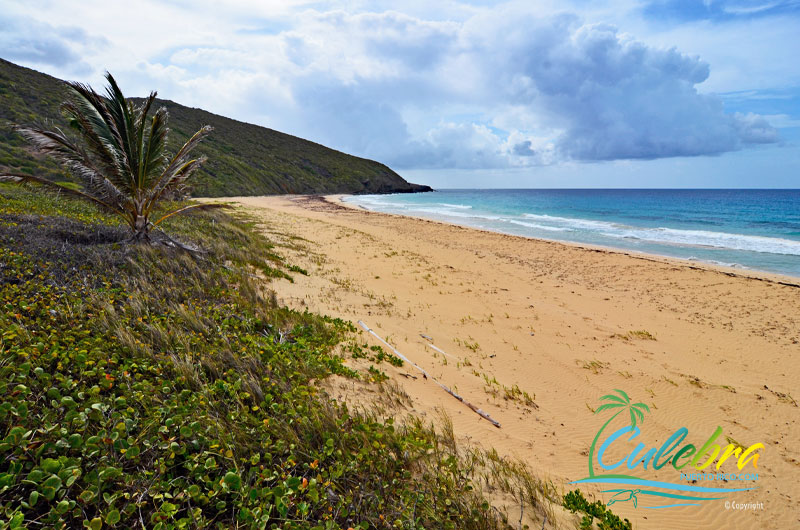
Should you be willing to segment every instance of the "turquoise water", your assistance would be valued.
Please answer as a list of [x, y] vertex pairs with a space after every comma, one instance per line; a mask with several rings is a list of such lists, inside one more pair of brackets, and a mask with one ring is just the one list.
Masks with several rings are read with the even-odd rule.
[[444, 190], [431, 193], [355, 196], [344, 199], [371, 210], [422, 217], [511, 234], [544, 239], [593, 244], [747, 269], [779, 273], [800, 277], [800, 190], [551, 190]]

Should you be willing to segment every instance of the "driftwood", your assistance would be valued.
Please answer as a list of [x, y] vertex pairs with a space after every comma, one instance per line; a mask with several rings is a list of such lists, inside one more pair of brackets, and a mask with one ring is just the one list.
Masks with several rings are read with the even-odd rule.
[[421, 337], [429, 341], [430, 342], [425, 344], [430, 347], [436, 351], [442, 354], [447, 357], [449, 357], [455, 360], [459, 360], [457, 358], [449, 354], [448, 354], [439, 348], [432, 344], [433, 340], [433, 338], [425, 334], [420, 334], [420, 338]]
[[457, 360], [457, 358], [445, 352], [441, 349], [434, 345], [429, 343], [426, 345], [447, 357]]
[[480, 416], [489, 422], [497, 428], [501, 427], [500, 423], [493, 419], [488, 414], [472, 404], [456, 393], [448, 387], [431, 376], [422, 368], [411, 361], [404, 355], [382, 338], [364, 322], [359, 319], [358, 323], [361, 327], [389, 348], [395, 355], [415, 368], [427, 379], [431, 380], [456, 399], [464, 404]]

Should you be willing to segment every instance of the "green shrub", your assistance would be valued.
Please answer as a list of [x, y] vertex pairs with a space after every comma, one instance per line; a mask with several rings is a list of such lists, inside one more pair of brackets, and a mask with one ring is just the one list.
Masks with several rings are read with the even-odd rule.
[[613, 513], [600, 501], [589, 503], [585, 498], [580, 490], [576, 489], [567, 493], [563, 496], [563, 500], [562, 504], [565, 508], [574, 513], [584, 513], [580, 523], [580, 528], [584, 530], [592, 529], [595, 517], [598, 521], [598, 528], [601, 530], [632, 530], [632, 525], [628, 519], [623, 520]]

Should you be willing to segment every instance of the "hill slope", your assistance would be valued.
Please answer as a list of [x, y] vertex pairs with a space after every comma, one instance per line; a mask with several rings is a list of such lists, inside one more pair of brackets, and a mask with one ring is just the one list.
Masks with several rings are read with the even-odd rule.
[[[228, 196], [296, 193], [381, 193], [431, 191], [429, 187], [409, 183], [385, 165], [374, 161], [352, 156], [309, 141], [273, 130], [223, 117], [200, 109], [190, 108], [171, 101], [158, 100], [169, 109], [170, 149], [175, 150], [203, 125], [211, 125], [215, 132], [196, 150], [210, 159], [193, 181], [193, 196]], [[34, 173], [61, 181], [67, 177], [53, 161], [30, 154], [23, 138], [11, 130], [10, 123], [28, 124], [50, 122], [55, 126], [66, 126], [58, 108], [65, 97], [65, 89], [61, 80], [0, 59], [0, 166], [17, 171]]]

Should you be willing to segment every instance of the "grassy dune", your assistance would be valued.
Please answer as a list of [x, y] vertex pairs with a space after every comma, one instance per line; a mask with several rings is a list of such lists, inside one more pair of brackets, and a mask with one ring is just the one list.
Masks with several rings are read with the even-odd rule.
[[507, 505], [539, 520], [553, 521], [551, 500], [559, 500], [551, 485], [533, 478], [521, 464], [507, 461], [492, 453], [457, 447], [446, 418], [438, 426], [439, 434], [413, 418], [400, 426], [377, 412], [356, 413], [330, 398], [317, 382], [331, 376], [370, 381], [381, 380], [381, 362], [399, 360], [359, 347], [351, 324], [278, 306], [265, 278], [276, 288], [304, 271], [287, 263], [250, 220], [233, 210], [198, 213], [172, 221], [165, 227], [172, 237], [199, 245], [205, 252], [198, 257], [164, 246], [128, 245], [126, 230], [92, 206], [32, 189], [0, 185], [0, 482], [0, 528], [385, 528], [518, 528], [501, 507]]

